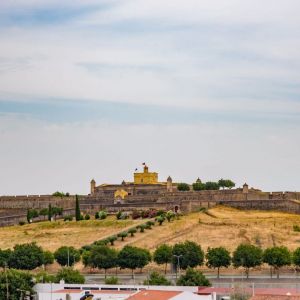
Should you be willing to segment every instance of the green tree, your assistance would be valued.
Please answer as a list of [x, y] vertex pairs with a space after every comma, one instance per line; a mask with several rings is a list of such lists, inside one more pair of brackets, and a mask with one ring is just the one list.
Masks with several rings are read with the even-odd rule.
[[149, 285], [166, 286], [170, 286], [171, 284], [171, 282], [170, 281], [166, 279], [166, 277], [162, 275], [157, 272], [151, 272], [149, 277], [148, 279], [144, 281], [144, 285]]
[[199, 271], [189, 267], [184, 275], [181, 275], [177, 282], [177, 285], [184, 286], [209, 286], [211, 285], [208, 279], [204, 276], [202, 272]]
[[110, 246], [113, 246], [115, 241], [117, 240], [117, 236], [115, 235], [111, 236], [107, 238], [108, 242], [112, 245]]
[[132, 238], [137, 231], [137, 229], [135, 228], [131, 228], [128, 230], [128, 234], [129, 233]]
[[190, 186], [186, 183], [178, 183], [177, 187], [178, 191], [189, 191], [190, 190]]
[[37, 283], [55, 283], [56, 281], [56, 276], [48, 273], [45, 271], [43, 270], [39, 272], [34, 275], [35, 281]]
[[298, 268], [300, 267], [300, 247], [298, 247], [293, 253], [293, 261], [294, 265]]
[[119, 253], [118, 256], [118, 264], [122, 269], [127, 268], [132, 270], [132, 279], [134, 274], [134, 270], [137, 268], [141, 268], [147, 265], [150, 261], [148, 256], [143, 249], [136, 247], [126, 245]]
[[55, 261], [56, 260], [61, 266], [73, 266], [76, 261], [77, 263], [80, 259], [80, 251], [79, 251], [73, 247], [63, 246], [59, 248], [54, 252]]
[[222, 189], [227, 188], [229, 188], [230, 189], [234, 187], [235, 185], [235, 183], [231, 180], [229, 179], [225, 179], [221, 178], [218, 182], [219, 187], [224, 188]]
[[43, 253], [44, 257], [44, 263], [45, 267], [47, 265], [53, 264], [54, 262], [54, 256], [52, 252], [48, 251], [44, 251]]
[[205, 189], [205, 184], [201, 182], [196, 182], [192, 184], [193, 190], [196, 191], [200, 191]]
[[[88, 266], [92, 267], [91, 258], [90, 260], [91, 256], [91, 250], [86, 250], [82, 252], [82, 262], [85, 267], [89, 267]], [[92, 250], [92, 247], [91, 248]]]
[[106, 273], [108, 269], [118, 266], [117, 265], [118, 252], [115, 249], [102, 245], [98, 246], [93, 246], [90, 252], [90, 257], [89, 261], [91, 266], [95, 268], [102, 269], [104, 269], [105, 273], [105, 279], [106, 277]]
[[48, 221], [51, 221], [52, 219], [52, 206], [50, 203], [48, 206]]
[[263, 262], [274, 268], [277, 272], [277, 278], [279, 278], [279, 271], [281, 267], [290, 265], [292, 262], [292, 257], [290, 251], [286, 248], [288, 247], [281, 246], [279, 247], [274, 247], [268, 248], [264, 251], [263, 256]]
[[66, 194], [62, 192], [56, 191], [56, 192], [52, 194], [52, 196], [57, 197], [61, 197], [61, 198], [66, 196]]
[[165, 217], [162, 215], [161, 215], [157, 217], [156, 220], [159, 224], [161, 226], [165, 220]]
[[249, 277], [249, 272], [250, 268], [253, 268], [261, 265], [263, 252], [260, 248], [253, 245], [245, 244], [240, 244], [236, 249], [233, 254], [232, 262], [233, 262], [234, 267], [244, 267], [247, 278]]
[[105, 279], [105, 284], [110, 285], [117, 285], [119, 283], [119, 279], [117, 277], [113, 276], [109, 277]]
[[35, 209], [28, 209], [27, 212], [27, 222], [30, 223], [34, 220], [33, 219], [39, 216], [38, 211]]
[[128, 234], [125, 230], [124, 232], [118, 233], [117, 236], [121, 238], [122, 241], [124, 241], [124, 240], [128, 235]]
[[55, 221], [58, 215], [62, 215], [63, 211], [64, 210], [60, 207], [52, 207], [52, 216], [54, 216]]
[[208, 248], [206, 255], [206, 259], [207, 261], [206, 265], [210, 268], [217, 268], [218, 274], [217, 272], [217, 276], [219, 279], [220, 269], [222, 267], [228, 268], [229, 267], [231, 263], [231, 259], [229, 251], [223, 247], [218, 247], [216, 248]]
[[10, 268], [20, 269], [25, 270], [32, 270], [40, 266], [44, 263], [44, 253], [41, 247], [36, 245], [36, 243], [29, 243], [27, 244], [17, 244], [11, 254], [9, 258], [8, 264]]
[[209, 181], [205, 183], [205, 190], [219, 190], [220, 187], [218, 183], [217, 182], [213, 182]]
[[178, 243], [173, 246], [173, 263], [176, 265], [178, 264], [178, 258], [174, 256], [180, 256], [179, 260], [180, 266], [180, 268], [185, 269], [189, 267], [195, 267], [199, 265], [202, 265], [204, 260], [204, 253], [200, 246], [194, 242], [190, 241], [187, 241], [183, 243]]
[[166, 218], [169, 223], [172, 219], [176, 218], [175, 217], [175, 213], [171, 210], [169, 210], [166, 214]]
[[56, 279], [58, 282], [63, 279], [66, 282], [64, 283], [75, 284], [73, 283], [79, 284], [83, 284], [85, 283], [85, 279], [83, 275], [82, 276], [78, 270], [75, 270], [71, 267], [64, 267], [57, 273], [56, 278]]
[[79, 199], [78, 195], [74, 196], [76, 197], [76, 202], [75, 206], [76, 204], [75, 211], [75, 215], [76, 221], [80, 221], [81, 219], [81, 215], [80, 208]]
[[5, 250], [1, 250], [0, 248], [0, 267], [3, 268], [6, 266], [8, 266], [8, 264], [12, 251], [9, 249]]
[[39, 211], [39, 215], [44, 217], [44, 221], [46, 218], [47, 215], [48, 217], [48, 208], [44, 208]]
[[156, 263], [160, 265], [163, 264], [165, 265], [165, 269], [164, 271], [166, 275], [167, 267], [168, 263], [171, 263], [172, 261], [172, 250], [173, 252], [172, 246], [170, 246], [166, 244], [161, 244], [163, 245], [158, 246], [155, 251], [153, 255], [153, 259]]
[[[5, 270], [0, 272], [0, 299], [4, 299], [15, 300], [24, 299], [20, 297], [26, 296], [20, 290], [27, 291], [31, 294], [32, 292], [33, 294], [33, 288], [34, 284], [32, 275], [27, 272], [20, 271], [12, 269]], [[9, 298], [7, 298], [7, 293], [9, 296]]]

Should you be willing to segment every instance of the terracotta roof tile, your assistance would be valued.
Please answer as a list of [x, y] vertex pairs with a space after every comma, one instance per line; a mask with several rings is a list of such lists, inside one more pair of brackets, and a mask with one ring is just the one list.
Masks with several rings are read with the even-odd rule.
[[146, 291], [141, 291], [129, 297], [128, 300], [168, 300], [183, 292], [179, 291], [172, 291], [154, 290], [144, 290]]

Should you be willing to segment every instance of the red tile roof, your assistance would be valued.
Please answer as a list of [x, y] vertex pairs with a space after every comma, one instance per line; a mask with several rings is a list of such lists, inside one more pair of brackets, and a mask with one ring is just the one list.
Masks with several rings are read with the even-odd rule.
[[249, 299], [252, 300], [300, 300], [300, 296], [281, 295], [256, 295]]
[[179, 291], [173, 291], [155, 290], [143, 290], [145, 291], [141, 291], [129, 297], [128, 300], [168, 300], [178, 295], [179, 294], [183, 292]]

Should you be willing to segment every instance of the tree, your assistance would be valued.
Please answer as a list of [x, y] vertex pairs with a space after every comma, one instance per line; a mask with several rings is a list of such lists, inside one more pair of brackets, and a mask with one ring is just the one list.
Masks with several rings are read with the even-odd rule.
[[73, 247], [63, 246], [59, 248], [54, 252], [54, 254], [55, 260], [62, 266], [70, 266], [74, 265], [74, 263], [79, 261], [80, 259], [80, 252]]
[[40, 266], [44, 263], [44, 253], [41, 247], [36, 245], [36, 243], [30, 243], [26, 244], [17, 244], [14, 248], [14, 249], [9, 258], [8, 264], [10, 268], [20, 269], [25, 270], [32, 270]]
[[155, 251], [153, 255], [153, 259], [157, 264], [162, 265], [160, 264], [165, 264], [165, 273], [166, 275], [167, 267], [168, 263], [171, 263], [172, 261], [172, 247], [166, 244], [161, 244], [163, 245], [158, 246]]
[[113, 246], [115, 241], [117, 240], [117, 236], [115, 235], [111, 236], [107, 238], [108, 242], [112, 245], [110, 246]]
[[118, 264], [122, 269], [127, 268], [132, 270], [132, 279], [134, 274], [134, 270], [137, 268], [141, 268], [148, 264], [150, 261], [148, 256], [143, 249], [136, 247], [126, 245], [119, 253], [118, 256]]
[[[200, 246], [194, 242], [190, 241], [187, 241], [183, 243], [178, 243], [173, 246], [173, 255], [178, 256], [180, 256], [179, 260], [180, 268], [185, 269], [189, 267], [195, 267], [199, 265], [202, 265], [204, 260], [204, 253]], [[178, 263], [178, 258], [173, 256], [173, 263], [177, 265]]]
[[56, 192], [52, 194], [52, 196], [57, 197], [61, 197], [61, 198], [66, 196], [66, 194], [62, 192], [56, 191]]
[[156, 220], [159, 224], [160, 227], [165, 220], [165, 217], [162, 215], [161, 215], [157, 217]]
[[28, 209], [27, 212], [27, 222], [30, 223], [31, 223], [33, 219], [39, 216], [38, 211], [35, 209]]
[[300, 247], [298, 247], [293, 253], [293, 262], [296, 267], [300, 267]]
[[62, 215], [63, 211], [63, 209], [59, 207], [52, 207], [52, 216], [54, 216], [55, 221], [58, 215]]
[[192, 184], [193, 190], [196, 191], [200, 191], [205, 189], [205, 184], [201, 182], [196, 182]]
[[169, 210], [166, 214], [166, 218], [169, 223], [172, 219], [176, 218], [175, 217], [175, 213], [171, 210]]
[[262, 256], [263, 252], [262, 252], [261, 248], [257, 247], [253, 245], [245, 244], [240, 244], [236, 249], [233, 254], [233, 258], [232, 259], [234, 267], [244, 267], [245, 269], [246, 275], [248, 279], [249, 277], [249, 272], [250, 268], [253, 268], [257, 266], [260, 266], [262, 262]]
[[235, 183], [229, 179], [225, 179], [221, 178], [218, 182], [219, 187], [224, 188], [222, 189], [227, 188], [229, 188], [230, 189], [234, 187], [235, 185]]
[[5, 250], [1, 250], [0, 248], [0, 267], [3, 268], [6, 266], [8, 266], [8, 264], [12, 251], [9, 249]]
[[122, 238], [121, 239], [123, 242], [125, 237], [126, 238], [128, 235], [128, 234], [125, 230], [124, 232], [118, 233], [117, 236]]
[[132, 238], [137, 231], [137, 229], [135, 228], [131, 228], [128, 230], [128, 234], [129, 233]]
[[82, 256], [82, 261], [84, 266], [86, 267], [91, 266], [92, 268], [92, 264], [90, 259], [91, 257], [91, 250], [85, 250], [87, 251], [83, 251]]
[[178, 191], [189, 191], [190, 190], [190, 186], [186, 183], [178, 183], [177, 187]]
[[220, 187], [218, 183], [217, 182], [213, 182], [209, 181], [205, 183], [205, 190], [219, 190]]
[[[16, 270], [12, 269], [5, 270], [0, 272], [0, 299], [18, 300], [25, 296], [23, 291], [28, 291], [30, 294], [33, 293], [33, 288], [34, 284], [32, 275], [30, 273]], [[8, 299], [7, 297], [7, 293], [9, 297]]]
[[80, 221], [81, 219], [81, 214], [80, 209], [79, 198], [77, 194], [76, 197], [76, 202], [75, 206], [76, 204], [75, 211], [75, 215], [76, 221]]
[[102, 245], [100, 246], [95, 246], [91, 248], [89, 262], [92, 267], [100, 269], [104, 269], [105, 273], [105, 279], [106, 277], [106, 273], [108, 269], [118, 266], [117, 265], [118, 252], [115, 249]]
[[47, 265], [53, 264], [54, 262], [54, 256], [52, 252], [48, 251], [44, 251], [44, 263], [45, 267]]
[[210, 268], [217, 268], [218, 273], [217, 274], [218, 279], [219, 277], [219, 271], [221, 267], [229, 268], [227, 267], [229, 267], [231, 263], [231, 259], [229, 251], [223, 247], [220, 247], [216, 248], [208, 248], [206, 255], [207, 264], [206, 265]]
[[199, 271], [189, 267], [184, 275], [181, 275], [177, 282], [177, 285], [184, 286], [209, 286], [211, 285], [208, 279], [204, 276], [202, 272]]
[[64, 267], [57, 273], [56, 278], [57, 281], [63, 280], [66, 282], [64, 283], [75, 284], [73, 283], [79, 284], [83, 284], [85, 283], [85, 279], [83, 275], [82, 276], [78, 270], [75, 270], [71, 267]]
[[286, 247], [282, 246], [278, 247], [274, 247], [268, 248], [264, 251], [263, 256], [263, 262], [274, 268], [277, 272], [277, 278], [279, 278], [279, 269], [284, 266], [290, 265], [292, 262], [292, 257], [290, 252]]
[[107, 218], [107, 212], [103, 210], [99, 212], [99, 219], [102, 220]]
[[50, 203], [49, 202], [48, 211], [48, 221], [51, 221], [52, 219], [52, 207]]
[[56, 282], [56, 276], [48, 273], [45, 271], [43, 270], [39, 272], [34, 275], [35, 281], [37, 283], [52, 283]]
[[44, 217], [44, 221], [45, 220], [47, 215], [48, 215], [48, 208], [44, 208], [39, 211], [39, 215]]
[[166, 277], [162, 275], [157, 272], [151, 272], [149, 277], [148, 279], [144, 281], [144, 285], [150, 285], [163, 286], [167, 286], [171, 285], [171, 283], [170, 281], [166, 279]]

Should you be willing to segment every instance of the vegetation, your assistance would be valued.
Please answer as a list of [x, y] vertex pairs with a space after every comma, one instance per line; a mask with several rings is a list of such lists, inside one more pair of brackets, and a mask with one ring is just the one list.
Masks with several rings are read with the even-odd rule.
[[125, 231], [120, 233], [117, 235], [117, 236], [121, 238], [122, 241], [124, 241], [124, 240], [128, 235], [129, 234]]
[[9, 256], [8, 261], [8, 265], [10, 268], [26, 270], [32, 270], [40, 266], [44, 263], [44, 253], [41, 247], [36, 245], [36, 243], [31, 243], [27, 244], [24, 244], [16, 245], [13, 250]]
[[167, 286], [171, 285], [171, 283], [170, 281], [166, 279], [166, 277], [162, 275], [157, 272], [151, 272], [149, 277], [148, 279], [144, 281], [144, 285], [148, 285]]
[[155, 251], [153, 255], [153, 260], [159, 265], [165, 264], [165, 273], [166, 275], [167, 267], [168, 263], [172, 263], [173, 248], [170, 246], [166, 244], [161, 244], [163, 245], [158, 246]]
[[201, 182], [198, 181], [198, 182], [193, 183], [192, 186], [194, 191], [198, 191], [205, 190], [205, 184]]
[[177, 285], [184, 286], [209, 286], [211, 285], [208, 279], [204, 276], [202, 272], [199, 271], [192, 268], [188, 268], [185, 274], [181, 276], [180, 277], [177, 282]]
[[78, 195], [76, 195], [76, 199], [75, 210], [75, 215], [76, 221], [80, 221], [81, 219], [81, 215], [80, 208], [79, 199]]
[[249, 272], [250, 268], [253, 268], [257, 266], [261, 265], [262, 261], [263, 252], [262, 249], [253, 245], [247, 244], [242, 244], [237, 247], [233, 254], [233, 258], [232, 259], [234, 267], [244, 267], [247, 278], [249, 277]]
[[205, 183], [205, 190], [219, 190], [220, 187], [218, 183], [216, 182], [209, 181]]
[[115, 285], [119, 283], [119, 279], [117, 277], [113, 276], [105, 278], [105, 284], [110, 285]]
[[82, 276], [78, 270], [75, 270], [71, 267], [65, 267], [61, 269], [56, 276], [56, 278], [58, 282], [63, 279], [65, 282], [66, 283], [72, 284], [76, 283], [77, 284], [81, 284], [85, 283], [85, 279], [83, 275]]
[[69, 197], [70, 195], [71, 194], [67, 193], [56, 191], [56, 192], [51, 195], [57, 197], [62, 197], [60, 198], [65, 197]]
[[206, 255], [206, 259], [207, 261], [206, 265], [210, 268], [217, 268], [217, 278], [219, 278], [220, 270], [221, 266], [222, 267], [228, 268], [229, 267], [231, 263], [231, 259], [229, 251], [223, 247], [218, 247], [216, 248], [208, 248]]
[[30, 223], [34, 220], [33, 219], [38, 217], [39, 215], [37, 210], [35, 209], [28, 209], [27, 212], [27, 222]]
[[219, 180], [218, 183], [219, 187], [224, 188], [222, 189], [227, 188], [229, 188], [230, 189], [234, 187], [235, 187], [235, 183], [232, 180], [228, 179], [223, 179], [223, 178]]
[[186, 183], [178, 183], [177, 187], [178, 191], [189, 191], [190, 190], [190, 186]]
[[282, 246], [280, 247], [276, 247], [268, 248], [264, 251], [263, 256], [263, 262], [267, 263], [270, 266], [274, 268], [277, 272], [277, 278], [279, 278], [279, 271], [281, 267], [290, 265], [292, 262], [292, 257], [290, 252], [286, 247]]
[[80, 261], [80, 252], [73, 247], [62, 246], [54, 252], [54, 256], [56, 261], [62, 266], [73, 266], [76, 262]]
[[[204, 258], [204, 253], [199, 245], [194, 242], [190, 241], [186, 241], [183, 243], [178, 243], [173, 246], [173, 262], [177, 267], [178, 268], [179, 267], [183, 269], [187, 269], [188, 267], [192, 267], [192, 268], [203, 264]], [[178, 267], [178, 263], [179, 261], [179, 265]]]
[[9, 297], [10, 300], [14, 300], [23, 299], [24, 294], [20, 291], [26, 291], [31, 294], [33, 291], [33, 287], [34, 283], [32, 275], [27, 272], [19, 271], [12, 269], [7, 269], [0, 272], [0, 299], [8, 299], [7, 295], [8, 293]]
[[134, 235], [137, 231], [137, 229], [135, 228], [131, 228], [128, 230], [128, 234], [129, 233], [131, 237], [134, 237]]

